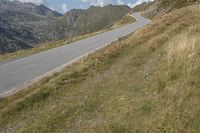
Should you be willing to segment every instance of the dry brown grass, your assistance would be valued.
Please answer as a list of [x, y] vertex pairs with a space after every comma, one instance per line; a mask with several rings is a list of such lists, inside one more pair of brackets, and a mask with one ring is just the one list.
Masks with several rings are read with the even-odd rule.
[[[198, 68], [199, 62], [200, 61], [197, 55], [199, 51], [199, 45], [200, 39], [198, 35], [191, 35], [187, 33], [186, 33], [178, 36], [169, 43], [168, 60], [168, 65], [170, 69], [170, 67], [174, 67], [173, 69], [178, 72], [179, 71], [185, 72], [187, 74], [184, 76], [191, 76], [192, 73], [194, 69]], [[183, 69], [179, 69], [182, 67], [183, 67]]]
[[115, 133], [128, 132], [141, 132], [152, 133], [159, 132], [180, 133], [185, 132], [198, 133], [200, 129], [200, 90], [200, 49], [199, 44], [200, 24], [198, 23], [200, 19], [200, 8], [197, 6], [191, 6], [171, 13], [155, 20], [149, 25], [127, 37], [122, 39], [78, 62], [66, 68], [60, 73], [58, 73], [51, 77], [45, 79], [23, 91], [13, 96], [0, 100], [0, 127], [3, 132], [78, 132], [111, 132]]

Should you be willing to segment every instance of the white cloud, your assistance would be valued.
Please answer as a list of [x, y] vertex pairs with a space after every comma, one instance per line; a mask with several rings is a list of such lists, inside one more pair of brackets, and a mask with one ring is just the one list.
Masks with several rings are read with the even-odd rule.
[[124, 5], [124, 1], [122, 0], [118, 0], [115, 2], [119, 5]]
[[63, 12], [66, 13], [68, 11], [68, 7], [67, 4], [63, 3], [61, 6]]
[[101, 6], [101, 7], [106, 5], [109, 4], [109, 0], [79, 0], [82, 2], [88, 2], [92, 5], [97, 6]]
[[[23, 3], [28, 3], [29, 2], [39, 5], [43, 3], [43, 0], [17, 0]], [[11, 0], [9, 1], [13, 1], [15, 0]]]
[[138, 0], [134, 3], [129, 3], [128, 6], [133, 8], [134, 7], [141, 4], [145, 2], [148, 2], [146, 3], [151, 2], [155, 0]]

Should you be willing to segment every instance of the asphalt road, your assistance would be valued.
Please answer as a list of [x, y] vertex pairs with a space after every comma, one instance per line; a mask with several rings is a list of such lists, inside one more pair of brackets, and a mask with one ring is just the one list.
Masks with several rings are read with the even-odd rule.
[[100, 48], [104, 47], [112, 42], [133, 32], [137, 30], [147, 24], [151, 21], [147, 19], [142, 17], [139, 13], [135, 13], [131, 15], [136, 18], [137, 22], [124, 26], [120, 28], [116, 29], [97, 35], [63, 46], [56, 48], [37, 54], [24, 58], [13, 61], [3, 64], [0, 65], [0, 96], [4, 96], [10, 94], [10, 93], [15, 91], [19, 88], [23, 86], [31, 81], [35, 81], [40, 79], [43, 76], [51, 73], [55, 71], [60, 69], [76, 60], [80, 59], [82, 57], [86, 56], [86, 55], [95, 51]]

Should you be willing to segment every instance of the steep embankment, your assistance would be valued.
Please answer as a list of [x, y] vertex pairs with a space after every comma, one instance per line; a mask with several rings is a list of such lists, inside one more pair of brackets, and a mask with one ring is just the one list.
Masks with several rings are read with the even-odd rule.
[[149, 25], [127, 37], [120, 40], [75, 64], [68, 67], [60, 73], [56, 74], [52, 77], [47, 78], [23, 91], [13, 96], [1, 100], [0, 105], [0, 127], [1, 131], [32, 132], [122, 132], [198, 132], [200, 129], [200, 120], [199, 116], [200, 110], [200, 77], [200, 51], [199, 42], [200, 26], [199, 22], [200, 18], [200, 5], [194, 5], [174, 11], [155, 20]]

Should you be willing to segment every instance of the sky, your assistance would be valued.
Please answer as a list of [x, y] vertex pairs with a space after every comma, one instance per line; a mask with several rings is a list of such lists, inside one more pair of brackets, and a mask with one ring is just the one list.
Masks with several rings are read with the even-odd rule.
[[30, 2], [34, 3], [38, 5], [43, 4], [50, 8], [51, 9], [59, 12], [64, 14], [65, 13], [71, 9], [86, 9], [90, 6], [92, 5], [97, 6], [104, 6], [109, 4], [122, 5], [127, 5], [131, 7], [133, 7], [144, 2], [154, 1], [152, 0], [20, 0], [18, 1], [25, 2]]

